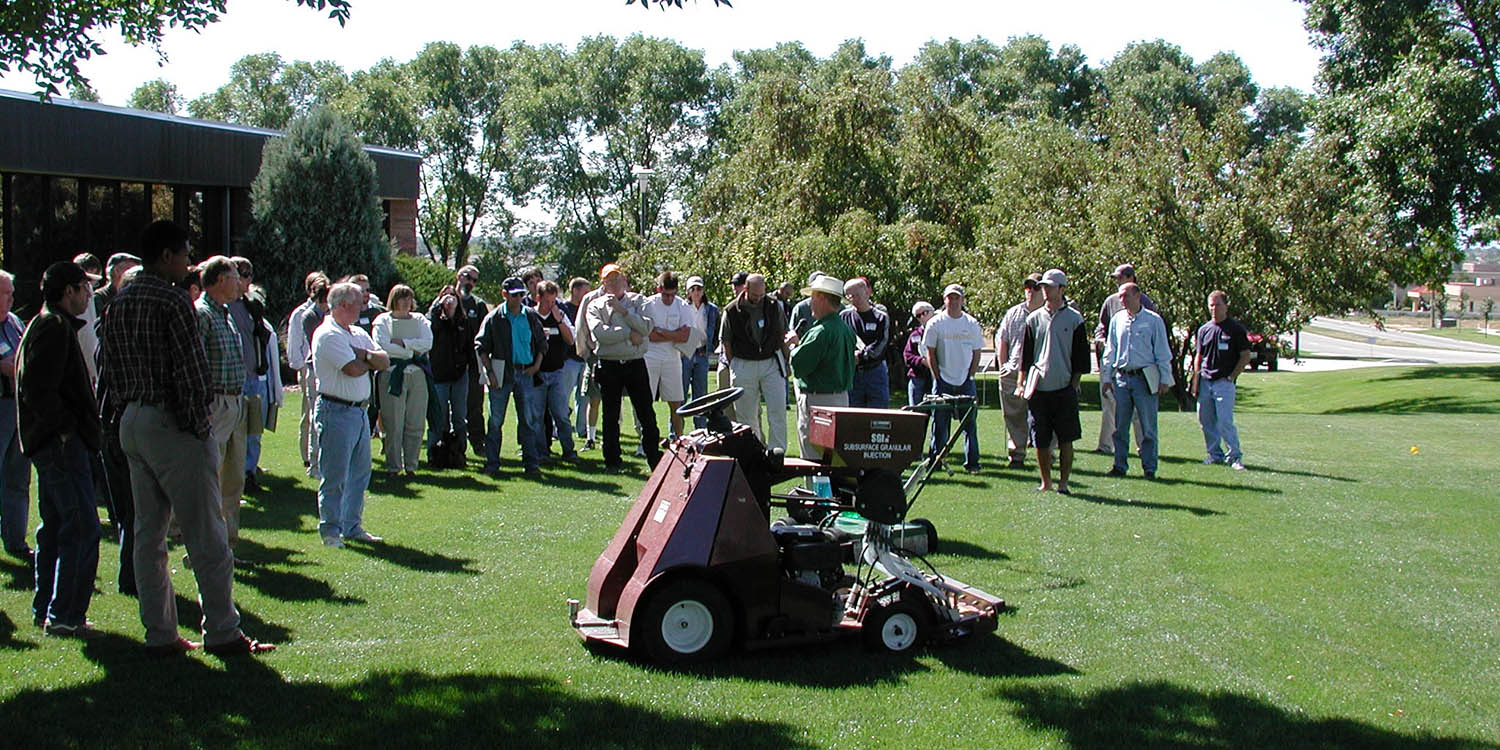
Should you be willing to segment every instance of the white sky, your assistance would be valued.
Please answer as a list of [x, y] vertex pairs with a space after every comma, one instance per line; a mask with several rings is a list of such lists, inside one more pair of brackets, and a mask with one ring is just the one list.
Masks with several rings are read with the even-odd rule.
[[[674, 39], [690, 48], [703, 50], [711, 67], [731, 60], [732, 52], [799, 40], [816, 56], [825, 57], [846, 39], [863, 38], [868, 53], [890, 55], [898, 67], [909, 61], [926, 41], [981, 36], [999, 44], [1011, 37], [1035, 32], [1056, 47], [1077, 44], [1095, 65], [1108, 60], [1131, 42], [1161, 38], [1178, 45], [1197, 62], [1225, 50], [1242, 57], [1261, 87], [1287, 86], [1311, 90], [1319, 57], [1302, 25], [1304, 7], [1295, 0], [1030, 0], [930, 0], [921, 3], [890, 0], [736, 0], [733, 8], [716, 7], [711, 0], [688, 0], [683, 9], [649, 10], [617, 0], [352, 0], [352, 16], [346, 28], [289, 0], [232, 0], [223, 19], [200, 33], [168, 32], [163, 47], [170, 61], [160, 68], [150, 48], [132, 48], [115, 37], [105, 42], [107, 54], [81, 66], [105, 104], [122, 104], [140, 83], [159, 77], [169, 80], [188, 101], [225, 83], [231, 63], [248, 54], [274, 50], [287, 60], [333, 60], [349, 72], [367, 67], [384, 56], [407, 61], [428, 41], [452, 41], [464, 46], [559, 43], [572, 48], [582, 37], [604, 34], [622, 37], [637, 33]], [[0, 88], [34, 91], [33, 80], [13, 73], [0, 77]]]

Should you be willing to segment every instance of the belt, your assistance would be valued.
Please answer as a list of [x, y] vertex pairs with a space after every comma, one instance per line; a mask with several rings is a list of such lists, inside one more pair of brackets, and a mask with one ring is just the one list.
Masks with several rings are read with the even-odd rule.
[[214, 393], [215, 396], [238, 396], [243, 395], [241, 390], [232, 390], [234, 391], [216, 389]]
[[364, 408], [368, 406], [368, 401], [355, 402], [319, 392], [318, 395], [319, 399], [327, 400], [334, 403], [357, 408]]
[[1138, 368], [1136, 369], [1123, 369], [1118, 371], [1127, 376], [1132, 375], [1138, 375], [1142, 374], [1145, 368]]

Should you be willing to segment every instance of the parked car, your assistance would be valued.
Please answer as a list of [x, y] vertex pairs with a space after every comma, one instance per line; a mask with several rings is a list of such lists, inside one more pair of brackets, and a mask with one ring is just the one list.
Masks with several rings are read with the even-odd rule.
[[1249, 364], [1249, 369], [1255, 370], [1263, 366], [1269, 371], [1276, 371], [1278, 367], [1279, 346], [1276, 337], [1256, 332], [1250, 332], [1247, 337], [1250, 343], [1251, 358]]

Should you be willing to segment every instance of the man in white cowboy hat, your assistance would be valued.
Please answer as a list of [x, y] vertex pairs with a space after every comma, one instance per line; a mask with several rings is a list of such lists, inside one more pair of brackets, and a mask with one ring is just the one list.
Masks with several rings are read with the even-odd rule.
[[844, 290], [843, 281], [824, 275], [815, 279], [801, 292], [809, 297], [812, 321], [803, 334], [788, 330], [785, 340], [791, 346], [790, 363], [797, 386], [798, 427], [801, 443], [801, 457], [816, 461], [821, 453], [807, 440], [811, 406], [848, 406], [848, 392], [852, 386], [855, 363], [856, 335], [840, 315]]

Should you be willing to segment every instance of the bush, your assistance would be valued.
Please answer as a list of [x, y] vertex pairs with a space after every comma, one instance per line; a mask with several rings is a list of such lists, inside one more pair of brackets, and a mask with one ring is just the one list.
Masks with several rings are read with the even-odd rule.
[[444, 286], [452, 284], [456, 278], [454, 272], [440, 264], [427, 259], [408, 255], [397, 255], [394, 260], [397, 281], [410, 287], [415, 291], [417, 302], [416, 310], [425, 312]]

